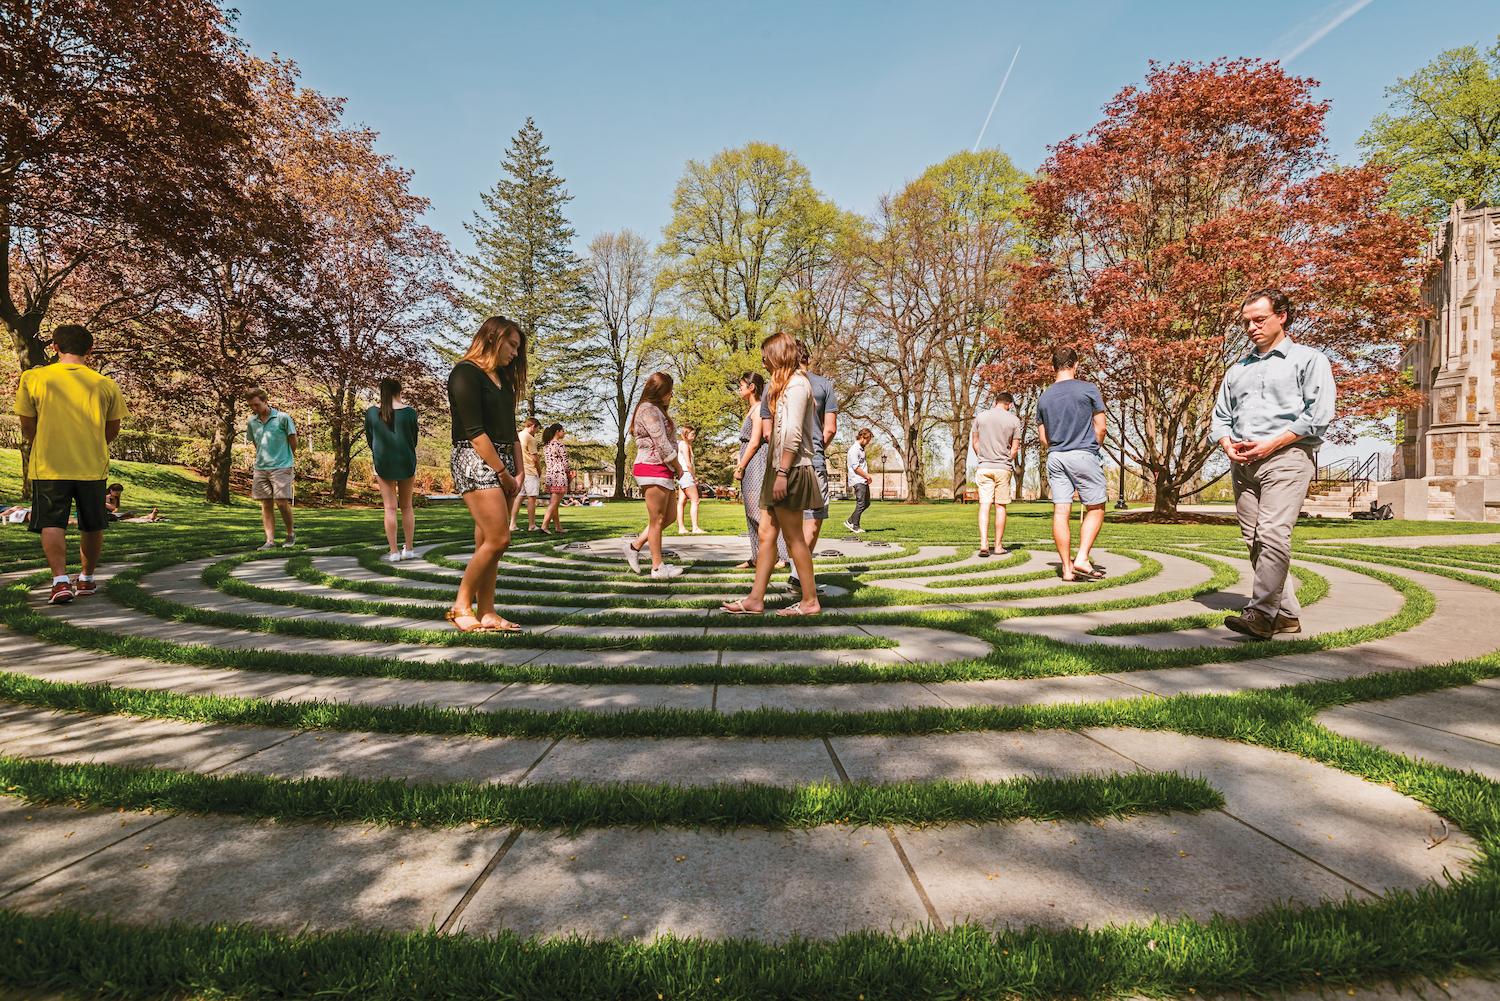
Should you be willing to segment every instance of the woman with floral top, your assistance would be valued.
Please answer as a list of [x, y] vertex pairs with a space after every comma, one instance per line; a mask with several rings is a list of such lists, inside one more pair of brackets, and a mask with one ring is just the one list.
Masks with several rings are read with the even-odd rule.
[[670, 374], [658, 371], [647, 379], [631, 421], [631, 433], [638, 445], [633, 474], [644, 495], [648, 519], [647, 527], [633, 539], [625, 539], [624, 555], [632, 570], [641, 573], [640, 550], [649, 543], [652, 563], [651, 578], [659, 580], [670, 579], [680, 575], [683, 569], [662, 562], [662, 534], [668, 519], [676, 507], [674, 502], [681, 468], [678, 461], [676, 428], [667, 413], [672, 398], [673, 380]]
[[566, 434], [561, 423], [554, 423], [543, 431], [543, 455], [545, 466], [545, 482], [551, 497], [550, 503], [542, 521], [541, 530], [550, 534], [548, 527], [550, 521], [552, 531], [565, 532], [560, 522], [559, 511], [562, 499], [567, 492], [569, 476], [569, 463], [564, 441]]

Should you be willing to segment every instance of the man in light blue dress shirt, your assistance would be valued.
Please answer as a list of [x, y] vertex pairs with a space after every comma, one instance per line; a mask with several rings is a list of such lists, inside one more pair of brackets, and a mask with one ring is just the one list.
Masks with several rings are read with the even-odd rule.
[[1278, 289], [1262, 289], [1251, 294], [1242, 305], [1242, 320], [1255, 349], [1226, 372], [1214, 408], [1210, 433], [1229, 457], [1238, 519], [1254, 571], [1252, 598], [1242, 613], [1225, 619], [1228, 628], [1255, 639], [1268, 639], [1278, 633], [1300, 633], [1300, 606], [1288, 578], [1292, 532], [1316, 468], [1315, 453], [1334, 415], [1335, 388], [1330, 361], [1321, 352], [1293, 341], [1285, 332], [1294, 315], [1290, 299]]

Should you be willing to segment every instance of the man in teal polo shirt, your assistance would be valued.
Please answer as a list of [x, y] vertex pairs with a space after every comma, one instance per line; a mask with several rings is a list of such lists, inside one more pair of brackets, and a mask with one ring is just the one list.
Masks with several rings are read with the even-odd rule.
[[1255, 639], [1268, 639], [1279, 633], [1300, 633], [1300, 606], [1288, 579], [1292, 533], [1316, 467], [1316, 451], [1335, 412], [1335, 387], [1330, 361], [1320, 351], [1293, 341], [1285, 331], [1295, 315], [1289, 298], [1279, 289], [1269, 288], [1253, 292], [1242, 305], [1242, 320], [1254, 349], [1226, 371], [1214, 409], [1210, 434], [1229, 458], [1238, 519], [1254, 571], [1251, 600], [1242, 613], [1225, 619], [1229, 629]]
[[247, 423], [247, 434], [255, 449], [251, 496], [261, 504], [265, 542], [260, 549], [275, 548], [275, 512], [279, 510], [286, 529], [285, 547], [296, 545], [293, 511], [295, 454], [298, 442], [295, 424], [289, 415], [271, 407], [263, 390], [254, 389], [245, 396], [253, 412]]

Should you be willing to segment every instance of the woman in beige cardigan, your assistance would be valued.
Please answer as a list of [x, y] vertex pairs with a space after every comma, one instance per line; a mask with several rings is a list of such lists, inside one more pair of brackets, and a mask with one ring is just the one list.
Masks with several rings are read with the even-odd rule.
[[822, 505], [822, 495], [812, 468], [813, 442], [821, 433], [809, 380], [800, 369], [800, 352], [794, 339], [786, 333], [776, 333], [762, 343], [762, 360], [771, 377], [767, 403], [773, 416], [770, 453], [763, 487], [758, 560], [754, 584], [748, 597], [721, 605], [724, 611], [734, 614], [761, 614], [764, 610], [764, 599], [776, 559], [776, 538], [778, 531], [784, 539], [801, 588], [801, 600], [777, 613], [786, 616], [814, 615], [822, 611], [817, 596], [811, 553], [803, 533], [803, 511]]

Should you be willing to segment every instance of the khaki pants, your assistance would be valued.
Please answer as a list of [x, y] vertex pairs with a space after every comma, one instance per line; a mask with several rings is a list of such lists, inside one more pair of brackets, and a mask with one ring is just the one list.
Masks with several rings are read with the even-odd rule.
[[1293, 445], [1257, 462], [1233, 465], [1231, 472], [1238, 520], [1254, 571], [1252, 595], [1248, 607], [1273, 618], [1279, 614], [1299, 619], [1301, 610], [1293, 587], [1288, 582], [1292, 533], [1316, 468], [1311, 450]]

